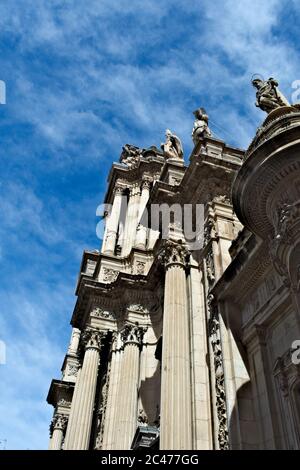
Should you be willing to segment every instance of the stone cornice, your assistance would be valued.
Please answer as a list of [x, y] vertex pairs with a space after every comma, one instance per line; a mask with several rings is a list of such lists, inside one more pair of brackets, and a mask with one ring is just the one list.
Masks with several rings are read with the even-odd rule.
[[67, 382], [60, 380], [53, 379], [50, 385], [50, 386], [47, 398], [47, 402], [55, 407], [57, 406], [59, 401], [62, 399], [67, 399], [71, 402], [72, 397], [74, 388], [74, 383], [70, 382]]
[[157, 296], [154, 293], [160, 278], [153, 274], [157, 272], [157, 263], [154, 263], [147, 276], [141, 275], [135, 275], [120, 272], [116, 280], [109, 284], [100, 282], [93, 280], [87, 276], [82, 276], [78, 290], [78, 298], [76, 303], [71, 321], [72, 326], [82, 327], [85, 322], [91, 298], [98, 298], [101, 305], [106, 306], [115, 312], [122, 313], [126, 305], [135, 303], [154, 302]]
[[146, 158], [142, 157], [140, 158], [140, 162], [137, 167], [129, 168], [122, 164], [114, 163], [109, 174], [108, 179], [109, 186], [106, 194], [104, 199], [104, 203], [111, 203], [113, 195], [113, 190], [117, 180], [121, 180], [130, 184], [137, 181], [141, 181], [146, 177], [155, 176], [159, 175], [163, 166], [165, 162], [164, 158], [159, 155], [157, 156], [151, 156]]

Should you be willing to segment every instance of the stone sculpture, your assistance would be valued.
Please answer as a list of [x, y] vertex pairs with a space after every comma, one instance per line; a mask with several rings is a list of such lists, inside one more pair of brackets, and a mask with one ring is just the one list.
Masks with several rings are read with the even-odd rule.
[[252, 85], [257, 89], [256, 96], [256, 101], [255, 105], [264, 111], [268, 113], [280, 107], [285, 106], [290, 106], [290, 104], [283, 94], [279, 91], [278, 86], [278, 82], [274, 78], [270, 77], [267, 81], [260, 78], [252, 78]]
[[212, 134], [208, 126], [208, 116], [205, 109], [203, 108], [199, 108], [193, 112], [194, 115], [196, 119], [195, 118], [192, 134], [192, 138], [195, 145], [201, 140], [202, 140], [206, 137], [210, 137]]
[[161, 147], [163, 151], [164, 157], [167, 159], [172, 159], [183, 160], [183, 150], [181, 142], [179, 138], [168, 129], [166, 131], [166, 142], [161, 144]]

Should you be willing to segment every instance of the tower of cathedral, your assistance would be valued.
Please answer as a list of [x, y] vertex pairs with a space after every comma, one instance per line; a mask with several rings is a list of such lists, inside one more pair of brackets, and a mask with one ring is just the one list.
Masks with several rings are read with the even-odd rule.
[[[183, 449], [300, 449], [300, 367], [293, 358], [292, 344], [300, 337], [300, 201], [300, 109], [279, 102], [267, 109], [268, 115], [247, 151], [232, 147], [212, 135], [208, 126], [208, 116], [203, 108], [196, 110], [193, 132], [193, 149], [186, 165], [180, 139], [168, 129], [164, 145], [145, 149], [125, 144], [118, 163], [114, 163], [109, 174], [104, 213], [105, 229], [101, 251], [84, 251], [76, 291], [77, 299], [71, 320], [72, 336], [62, 367], [61, 380], [52, 380], [47, 400], [55, 408], [50, 428], [50, 449], [93, 449], [100, 450], [149, 448], [166, 450]], [[265, 97], [256, 84], [262, 110]]]

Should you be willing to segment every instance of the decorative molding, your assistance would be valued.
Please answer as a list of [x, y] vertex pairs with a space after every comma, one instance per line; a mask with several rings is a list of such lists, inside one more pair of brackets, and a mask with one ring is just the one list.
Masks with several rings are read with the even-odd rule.
[[69, 364], [67, 368], [67, 372], [66, 376], [68, 376], [77, 377], [78, 371], [80, 367], [79, 364]]
[[60, 406], [68, 408], [72, 407], [71, 406], [71, 401], [69, 401], [63, 398], [62, 398], [58, 401], [57, 405]]
[[143, 313], [145, 314], [149, 313], [148, 309], [142, 305], [140, 304], [132, 304], [128, 306], [127, 310], [135, 312]]
[[213, 305], [214, 297], [211, 293], [208, 297], [208, 306], [210, 313], [210, 317], [208, 325], [208, 330], [214, 358], [215, 383], [216, 401], [216, 405], [218, 421], [218, 439], [220, 450], [229, 450], [228, 433], [228, 424], [226, 402], [225, 380], [224, 376], [223, 355], [221, 344], [220, 332], [219, 313], [217, 307]]
[[215, 268], [214, 263], [212, 246], [210, 246], [206, 258], [206, 272], [209, 285], [209, 287], [212, 287], [215, 281]]
[[100, 307], [95, 307], [90, 314], [91, 317], [98, 318], [113, 320], [116, 320], [116, 317], [114, 313], [110, 311], [104, 310]]
[[113, 269], [107, 268], [103, 268], [103, 280], [105, 283], [109, 283], [113, 282], [117, 279], [119, 272], [119, 271]]

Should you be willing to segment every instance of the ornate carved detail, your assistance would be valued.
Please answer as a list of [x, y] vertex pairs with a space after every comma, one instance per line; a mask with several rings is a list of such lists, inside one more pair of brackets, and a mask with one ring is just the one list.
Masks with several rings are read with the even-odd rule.
[[189, 256], [189, 252], [187, 248], [180, 239], [177, 243], [170, 240], [167, 240], [164, 245], [164, 246], [158, 256], [158, 259], [164, 264], [166, 268], [170, 265], [175, 264], [180, 264], [185, 266]]
[[213, 202], [219, 203], [223, 203], [229, 205], [231, 205], [231, 201], [229, 197], [226, 195], [218, 195], [213, 198]]
[[88, 328], [90, 329], [85, 330], [82, 335], [82, 342], [85, 347], [85, 349], [101, 349], [102, 345], [102, 341], [105, 336], [106, 336], [107, 332], [92, 329]]
[[62, 431], [65, 432], [67, 425], [68, 420], [68, 416], [63, 414], [55, 414], [51, 422], [49, 430], [50, 432], [50, 437], [52, 437], [54, 430], [57, 429]]
[[147, 426], [149, 422], [148, 418], [144, 410], [142, 409], [140, 409], [138, 415], [137, 421], [139, 426]]
[[278, 221], [276, 225], [275, 232], [276, 233], [275, 238], [282, 241], [286, 244], [291, 244], [293, 241], [291, 234], [291, 229], [295, 223], [299, 222], [300, 212], [300, 201], [298, 201], [293, 204], [285, 203], [278, 209]]
[[136, 312], [144, 313], [148, 313], [148, 309], [142, 305], [140, 304], [131, 304], [128, 308], [128, 310]]
[[224, 379], [223, 354], [221, 345], [219, 316], [218, 309], [213, 304], [214, 297], [210, 294], [208, 297], [208, 305], [210, 312], [210, 317], [208, 326], [208, 330], [213, 352], [214, 358], [215, 381], [216, 401], [216, 406], [219, 425], [218, 430], [218, 440], [220, 449], [226, 450], [229, 448], [228, 439], [227, 411], [226, 406], [225, 380]]
[[120, 158], [120, 162], [126, 165], [130, 168], [132, 168], [138, 166], [143, 151], [141, 148], [128, 144], [127, 144], [122, 148], [122, 152]]
[[101, 389], [100, 406], [97, 413], [97, 435], [95, 445], [95, 450], [100, 450], [102, 447], [104, 430], [105, 418], [107, 407], [108, 394], [110, 377], [111, 362], [109, 362], [106, 372], [102, 378]]
[[112, 312], [103, 310], [102, 308], [98, 307], [97, 307], [93, 309], [90, 315], [93, 317], [98, 318], [108, 319], [115, 320], [116, 318], [115, 314]]
[[119, 333], [121, 333], [121, 337], [124, 343], [124, 347], [127, 344], [134, 343], [138, 345], [139, 346], [141, 346], [143, 337], [145, 330], [145, 329], [141, 327], [137, 324], [134, 325], [130, 324], [126, 324], [122, 331]]
[[119, 271], [108, 268], [104, 268], [103, 271], [103, 281], [108, 283], [113, 282], [117, 279], [119, 272]]
[[77, 377], [78, 372], [79, 368], [79, 364], [69, 364], [68, 367], [67, 372], [67, 376], [70, 376]]
[[145, 273], [145, 269], [146, 263], [141, 261], [137, 261], [136, 264], [136, 274], [143, 275]]
[[150, 189], [152, 181], [149, 179], [144, 179], [142, 182], [141, 188], [144, 189], [142, 188], [146, 188]]
[[63, 398], [62, 398], [58, 401], [57, 405], [60, 406], [68, 408], [72, 407], [71, 406], [71, 401], [69, 401]]
[[208, 282], [210, 287], [214, 284], [215, 280], [215, 271], [213, 255], [212, 247], [211, 246], [207, 254], [206, 261], [206, 271]]

